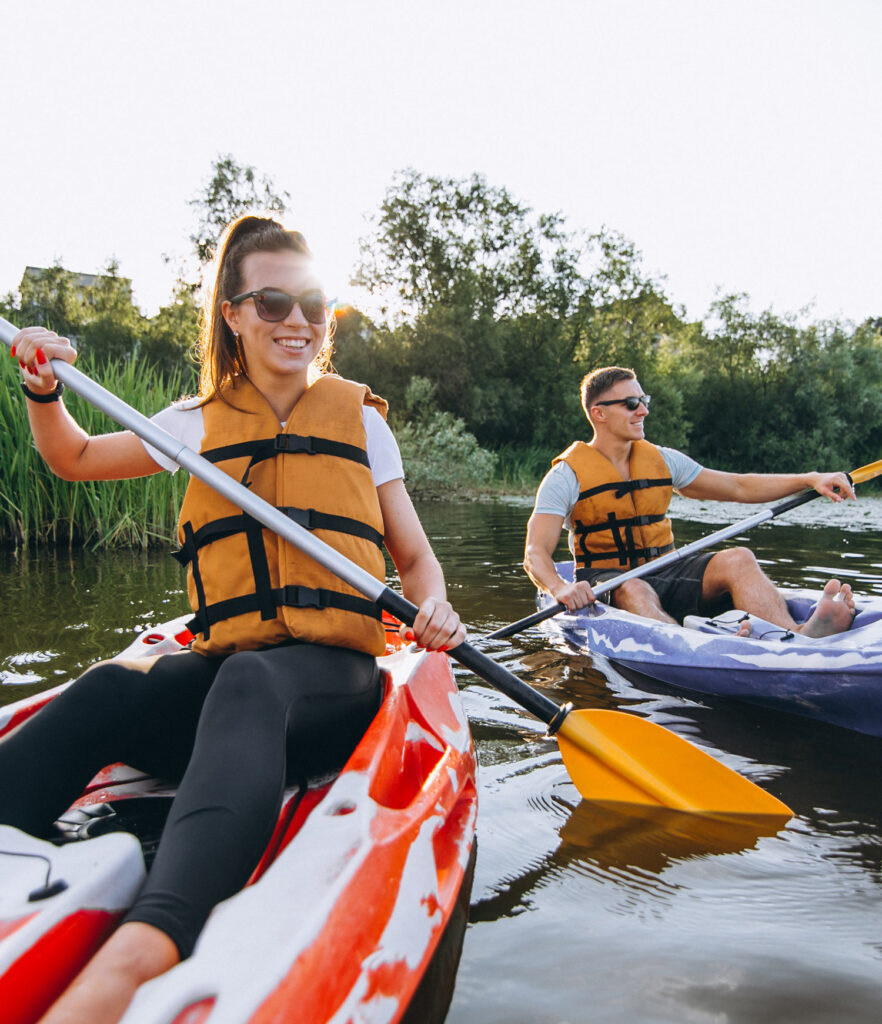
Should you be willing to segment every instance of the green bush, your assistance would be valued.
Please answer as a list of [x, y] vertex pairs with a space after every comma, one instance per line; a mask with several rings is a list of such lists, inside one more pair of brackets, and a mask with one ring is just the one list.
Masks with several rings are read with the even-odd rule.
[[474, 436], [465, 429], [464, 422], [451, 413], [439, 411], [435, 406], [435, 386], [424, 378], [415, 376], [409, 383], [405, 397], [403, 414], [393, 418], [393, 426], [401, 452], [408, 491], [415, 497], [438, 498], [468, 494], [488, 489], [492, 482], [496, 459], [495, 455], [479, 446]]

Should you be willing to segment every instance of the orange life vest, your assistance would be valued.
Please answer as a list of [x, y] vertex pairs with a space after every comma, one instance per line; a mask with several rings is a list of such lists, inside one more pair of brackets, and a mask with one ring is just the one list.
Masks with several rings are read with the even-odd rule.
[[618, 474], [609, 460], [588, 444], [578, 440], [554, 460], [553, 465], [563, 460], [575, 471], [580, 492], [572, 513], [574, 554], [577, 579], [585, 579], [589, 572], [608, 569], [628, 570], [674, 549], [674, 539], [667, 513], [673, 489], [669, 469], [657, 447], [644, 439], [633, 442], [629, 461], [630, 479], [626, 481]]
[[[385, 417], [387, 405], [364, 385], [326, 374], [313, 383], [298, 401], [284, 428], [261, 393], [244, 376], [223, 391], [227, 401], [216, 397], [203, 406], [205, 432], [201, 454], [381, 581], [385, 578], [382, 513], [368, 460], [362, 410], [369, 403]], [[381, 613], [376, 605], [196, 478], [190, 478], [178, 521], [179, 561], [188, 566], [188, 595], [196, 617], [190, 625], [197, 637], [192, 649], [211, 656], [266, 647], [293, 638], [383, 655], [385, 647]]]

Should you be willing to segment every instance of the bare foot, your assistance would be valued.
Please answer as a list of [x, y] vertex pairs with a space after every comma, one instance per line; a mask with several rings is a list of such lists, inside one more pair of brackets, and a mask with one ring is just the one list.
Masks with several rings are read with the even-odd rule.
[[854, 598], [849, 584], [840, 585], [838, 580], [833, 579], [826, 583], [823, 594], [810, 618], [797, 629], [802, 636], [818, 638], [849, 630], [855, 614]]
[[39, 1024], [115, 1024], [122, 1017], [140, 985], [173, 967], [180, 959], [177, 947], [165, 933], [149, 924], [138, 922], [126, 922], [113, 934], [41, 1020]]
[[739, 622], [738, 628], [734, 635], [737, 637], [747, 637], [751, 636], [752, 630], [752, 626], [748, 616], [746, 614]]

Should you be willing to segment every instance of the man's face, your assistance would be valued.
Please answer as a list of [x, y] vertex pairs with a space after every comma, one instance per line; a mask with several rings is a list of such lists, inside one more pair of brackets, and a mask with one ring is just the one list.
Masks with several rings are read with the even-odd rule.
[[644, 427], [643, 422], [648, 414], [648, 409], [642, 402], [638, 402], [635, 409], [629, 409], [623, 400], [639, 398], [643, 396], [642, 388], [636, 379], [620, 381], [598, 396], [591, 409], [592, 420], [597, 431], [620, 440], [638, 440], [644, 438]]

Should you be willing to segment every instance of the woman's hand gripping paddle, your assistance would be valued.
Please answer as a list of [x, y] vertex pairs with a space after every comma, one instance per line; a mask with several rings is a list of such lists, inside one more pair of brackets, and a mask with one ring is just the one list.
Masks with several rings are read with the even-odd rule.
[[[675, 734], [651, 722], [620, 712], [596, 710], [573, 711], [569, 703], [560, 707], [469, 644], [464, 642], [448, 654], [548, 725], [550, 734], [557, 736], [567, 769], [581, 795], [588, 800], [656, 806], [715, 816], [775, 816], [783, 822], [793, 814], [786, 805]], [[53, 373], [69, 388], [208, 485], [397, 618], [412, 625], [419, 609], [255, 494], [63, 360], [52, 360]], [[0, 337], [8, 346], [17, 332], [11, 323], [0, 318]]]
[[[816, 490], [807, 490], [693, 542], [625, 572], [592, 588], [595, 597], [599, 597], [615, 589], [626, 581], [647, 576], [670, 564], [742, 533], [820, 496]], [[504, 639], [567, 610], [564, 604], [556, 603], [539, 611], [501, 628], [487, 635], [486, 639]], [[847, 474], [854, 485], [882, 475], [882, 459], [854, 470]]]

